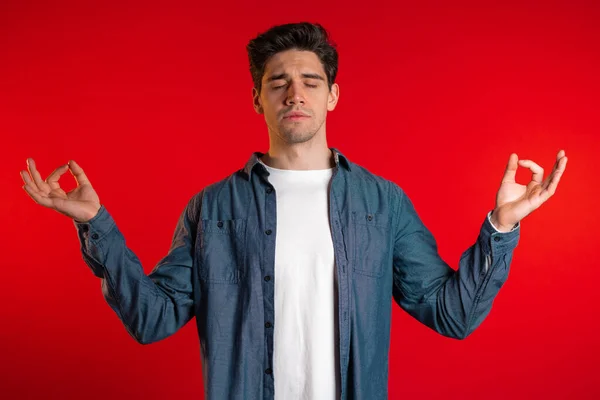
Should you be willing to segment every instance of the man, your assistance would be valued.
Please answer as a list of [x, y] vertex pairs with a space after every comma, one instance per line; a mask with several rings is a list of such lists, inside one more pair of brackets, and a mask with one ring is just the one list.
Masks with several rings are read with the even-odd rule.
[[[104, 296], [131, 335], [142, 344], [152, 343], [173, 334], [195, 315], [201, 347], [206, 398], [289, 399], [387, 399], [391, 299], [419, 321], [443, 335], [463, 340], [483, 321], [507, 275], [520, 230], [519, 221], [552, 196], [568, 161], [561, 149], [552, 173], [543, 181], [543, 169], [533, 162], [511, 154], [496, 200], [496, 206], [483, 221], [477, 241], [462, 254], [458, 271], [454, 271], [439, 256], [434, 238], [418, 216], [409, 198], [398, 185], [372, 174], [326, 144], [326, 115], [338, 104], [337, 53], [322, 26], [304, 23], [276, 26], [252, 40], [247, 47], [254, 84], [253, 102], [256, 112], [264, 115], [270, 140], [268, 153], [254, 153], [245, 166], [225, 179], [206, 187], [191, 199], [179, 218], [170, 250], [147, 277], [80, 166], [73, 161], [58, 168], [43, 182], [33, 160], [28, 160], [29, 173], [21, 170], [27, 192], [36, 202], [73, 218], [80, 240], [84, 260], [101, 281]], [[57, 180], [69, 169], [79, 184], [69, 194], [61, 190]], [[518, 165], [531, 169], [534, 179], [525, 187], [514, 182]]]

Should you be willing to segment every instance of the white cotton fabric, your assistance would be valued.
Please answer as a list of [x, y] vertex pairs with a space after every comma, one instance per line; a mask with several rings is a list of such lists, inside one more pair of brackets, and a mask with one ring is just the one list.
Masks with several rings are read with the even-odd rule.
[[337, 349], [338, 337], [336, 307], [336, 284], [334, 252], [329, 221], [329, 185], [334, 169], [318, 170], [283, 170], [270, 167], [263, 163], [270, 174], [268, 179], [275, 189], [277, 208], [277, 216], [274, 285], [275, 319], [273, 323], [274, 333], [273, 374], [276, 400], [306, 399], [315, 400], [333, 400], [339, 397], [339, 367], [337, 363]]

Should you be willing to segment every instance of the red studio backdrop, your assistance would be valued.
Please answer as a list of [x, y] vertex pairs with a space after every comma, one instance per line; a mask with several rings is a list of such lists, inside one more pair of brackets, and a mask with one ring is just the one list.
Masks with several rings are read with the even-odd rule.
[[[600, 399], [598, 319], [600, 273], [597, 248], [600, 136], [600, 3], [596, 1], [494, 2], [449, 3], [413, 2], [366, 3], [296, 2], [84, 2], [3, 0], [0, 4], [1, 251], [0, 264], [0, 397], [4, 399], [203, 399], [203, 387], [199, 344], [194, 320], [170, 337], [147, 347], [134, 342], [101, 295], [100, 281], [83, 262], [72, 220], [37, 204], [25, 193], [19, 171], [26, 168], [26, 157], [34, 157], [44, 178], [56, 167], [74, 158], [82, 167], [147, 273], [167, 253], [179, 214], [191, 196], [205, 186], [241, 168], [252, 152], [269, 149], [265, 120], [254, 112], [245, 46], [250, 38], [275, 24], [303, 21], [319, 22], [329, 30], [339, 52], [340, 102], [327, 121], [328, 144], [378, 175], [397, 182], [412, 199], [421, 218], [436, 237], [440, 254], [455, 269], [462, 253], [474, 242], [486, 213], [491, 209], [510, 153], [538, 162], [549, 174], [558, 151], [564, 148], [570, 161], [554, 197], [522, 221], [521, 235], [508, 278], [484, 324], [464, 341], [445, 338], [421, 325], [394, 304], [389, 369], [389, 399]], [[61, 180], [66, 191], [76, 186], [69, 172]], [[516, 180], [526, 184], [532, 175], [520, 168]]]

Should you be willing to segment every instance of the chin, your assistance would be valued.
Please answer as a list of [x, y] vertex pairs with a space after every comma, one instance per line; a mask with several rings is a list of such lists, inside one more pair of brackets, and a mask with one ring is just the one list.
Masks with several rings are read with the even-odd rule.
[[308, 132], [304, 131], [300, 132], [292, 131], [284, 131], [281, 135], [285, 142], [292, 144], [304, 143], [310, 140], [314, 137], [316, 132]]

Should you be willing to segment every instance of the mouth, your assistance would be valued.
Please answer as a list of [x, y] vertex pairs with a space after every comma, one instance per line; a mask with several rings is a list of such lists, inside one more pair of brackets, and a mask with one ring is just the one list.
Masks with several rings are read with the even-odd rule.
[[308, 116], [300, 115], [296, 116], [292, 116], [284, 117], [284, 120], [293, 121], [298, 121], [303, 120], [309, 118]]
[[299, 112], [293, 112], [286, 115], [285, 114], [283, 118], [284, 120], [297, 121], [302, 120], [310, 117], [309, 115]]

